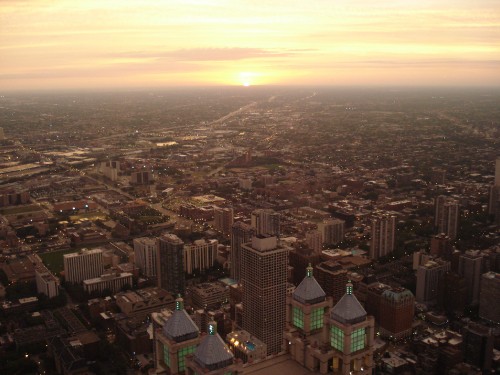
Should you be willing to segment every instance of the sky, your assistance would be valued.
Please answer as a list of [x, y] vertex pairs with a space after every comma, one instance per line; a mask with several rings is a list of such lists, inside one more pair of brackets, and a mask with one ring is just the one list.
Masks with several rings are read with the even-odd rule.
[[500, 0], [191, 0], [0, 0], [0, 90], [147, 88], [187, 86], [237, 85], [428, 86], [500, 86]]

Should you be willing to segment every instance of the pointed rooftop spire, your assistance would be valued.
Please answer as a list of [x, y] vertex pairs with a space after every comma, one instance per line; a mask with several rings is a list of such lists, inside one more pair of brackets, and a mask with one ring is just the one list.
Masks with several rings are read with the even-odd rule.
[[313, 268], [311, 264], [312, 263], [309, 263], [307, 268], [306, 269], [306, 273], [307, 277], [313, 277]]
[[184, 303], [180, 293], [175, 301], [175, 309], [176, 311], [183, 310], [184, 308]]
[[351, 295], [353, 294], [353, 283], [352, 285], [351, 281], [350, 279], [346, 285], [346, 294]]

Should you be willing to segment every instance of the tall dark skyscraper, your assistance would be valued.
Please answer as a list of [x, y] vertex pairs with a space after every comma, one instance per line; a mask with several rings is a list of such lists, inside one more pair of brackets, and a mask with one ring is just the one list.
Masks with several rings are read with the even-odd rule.
[[231, 278], [239, 282], [241, 281], [241, 245], [244, 243], [248, 243], [255, 234], [255, 229], [249, 225], [242, 222], [237, 222], [232, 225], [231, 231]]
[[279, 353], [282, 349], [282, 339], [285, 326], [288, 253], [290, 248], [279, 245], [276, 236], [255, 236], [250, 243], [242, 244], [241, 249], [242, 263], [241, 274], [243, 289], [243, 328], [262, 341], [267, 345], [268, 355]]
[[157, 268], [158, 286], [174, 294], [179, 294], [183, 295], [185, 291], [185, 280], [183, 259], [184, 247], [184, 243], [180, 238], [173, 234], [164, 234], [159, 239], [159, 244], [157, 264]]

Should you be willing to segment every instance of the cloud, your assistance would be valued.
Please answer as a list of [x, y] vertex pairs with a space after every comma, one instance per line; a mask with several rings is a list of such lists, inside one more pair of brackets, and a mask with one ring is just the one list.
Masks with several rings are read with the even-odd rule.
[[164, 59], [175, 61], [230, 61], [247, 59], [264, 58], [287, 57], [310, 51], [310, 49], [273, 50], [269, 49], [251, 48], [229, 47], [227, 48], [200, 48], [182, 49], [164, 52], [155, 52], [141, 51], [107, 54], [103, 57], [122, 58], [141, 58]]

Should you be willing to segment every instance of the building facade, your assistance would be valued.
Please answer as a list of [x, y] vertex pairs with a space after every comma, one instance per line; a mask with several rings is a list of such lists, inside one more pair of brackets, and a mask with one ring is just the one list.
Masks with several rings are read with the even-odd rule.
[[157, 268], [158, 246], [158, 242], [156, 238], [151, 238], [144, 237], [140, 238], [135, 238], [133, 241], [135, 258], [135, 262], [136, 266], [140, 269], [143, 275], [148, 277], [152, 277], [156, 276]]
[[240, 221], [234, 223], [231, 230], [231, 278], [239, 282], [241, 281], [241, 245], [245, 243], [251, 242], [252, 237], [255, 235], [256, 231], [252, 226]]
[[379, 214], [372, 219], [371, 226], [371, 235], [370, 250], [369, 252], [370, 258], [375, 259], [388, 255], [394, 250], [395, 243], [396, 219], [394, 215], [386, 214]]
[[103, 263], [103, 251], [99, 249], [88, 250], [84, 249], [79, 252], [67, 254], [63, 255], [64, 273], [66, 282], [76, 283], [80, 283], [85, 280], [98, 277], [103, 274], [104, 270]]
[[241, 246], [242, 278], [241, 282], [244, 288], [243, 297], [243, 320], [242, 328], [258, 338], [267, 345], [268, 354], [276, 354], [282, 351], [282, 338], [285, 325], [286, 305], [288, 254], [290, 248], [280, 245], [276, 236], [254, 236], [250, 242]]
[[158, 286], [175, 295], [179, 294], [183, 295], [185, 291], [184, 257], [184, 243], [180, 238], [173, 234], [165, 234], [158, 238], [157, 274]]
[[191, 274], [196, 271], [200, 272], [201, 271], [207, 270], [213, 266], [217, 258], [218, 241], [214, 239], [207, 240], [203, 239], [194, 241], [192, 244], [184, 244], [183, 255], [184, 272]]
[[338, 219], [330, 219], [324, 221], [318, 225], [318, 229], [322, 235], [322, 241], [327, 245], [334, 245], [339, 243], [344, 240], [345, 221]]

